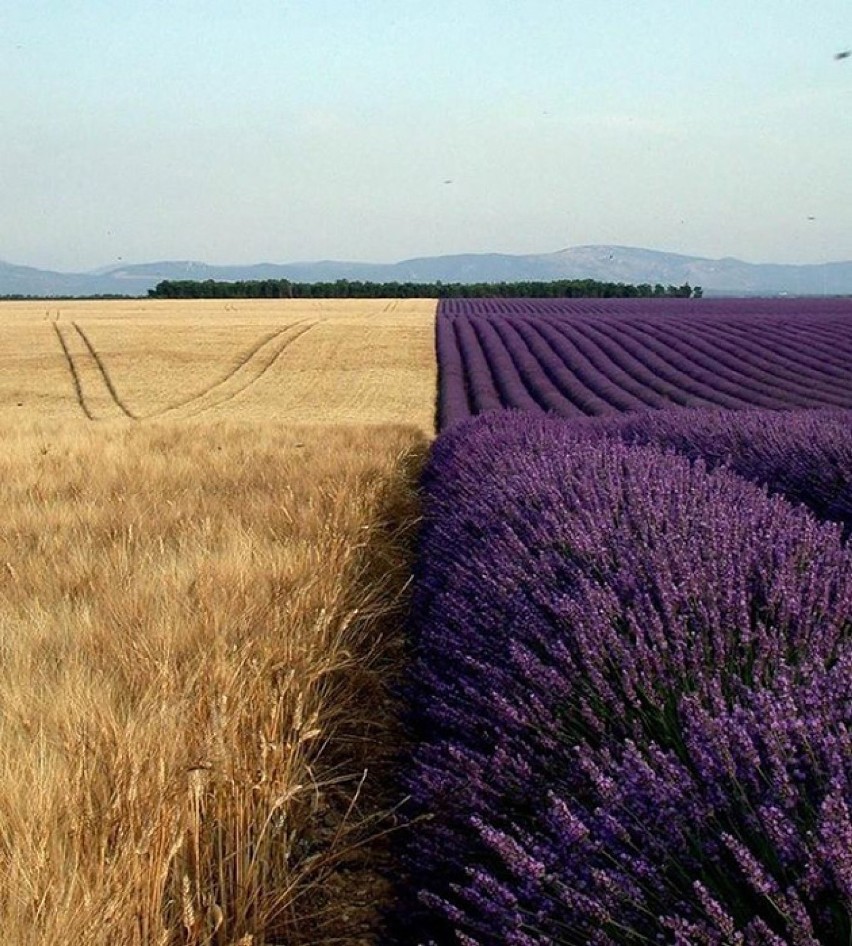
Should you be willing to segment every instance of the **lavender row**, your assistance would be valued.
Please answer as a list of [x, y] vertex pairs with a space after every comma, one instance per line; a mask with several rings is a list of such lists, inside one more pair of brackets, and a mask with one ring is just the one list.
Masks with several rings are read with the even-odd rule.
[[442, 430], [469, 415], [502, 408], [538, 410], [570, 417], [653, 410], [674, 406], [732, 408], [762, 407], [778, 410], [827, 407], [852, 408], [852, 300], [477, 300], [443, 300], [439, 307], [440, 422]]
[[410, 723], [416, 740], [406, 782], [417, 813], [426, 817], [411, 834], [406, 858], [416, 899], [404, 905], [397, 936], [405, 943], [534, 944], [846, 944], [852, 932], [852, 754], [848, 752], [852, 711], [852, 555], [835, 525], [825, 524], [724, 469], [710, 474], [702, 463], [648, 446], [589, 436], [585, 425], [508, 412], [466, 423], [438, 440], [425, 475], [426, 513], [416, 586]]
[[758, 298], [664, 299], [622, 298], [615, 299], [511, 298], [444, 299], [440, 301], [441, 312], [451, 318], [473, 314], [528, 315], [535, 317], [574, 318], [619, 319], [632, 314], [669, 323], [676, 320], [712, 322], [745, 319], [750, 322], [766, 321], [775, 324], [780, 320], [793, 325], [824, 322], [833, 318], [849, 319], [850, 301], [849, 297], [816, 298]]

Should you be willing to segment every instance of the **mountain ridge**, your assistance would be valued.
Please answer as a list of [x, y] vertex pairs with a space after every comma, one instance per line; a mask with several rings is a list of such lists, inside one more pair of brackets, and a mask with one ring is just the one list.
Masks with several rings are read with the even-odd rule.
[[392, 263], [372, 263], [330, 260], [283, 263], [213, 265], [195, 260], [168, 260], [104, 267], [80, 273], [64, 273], [0, 261], [0, 296], [73, 297], [100, 295], [144, 296], [161, 281], [182, 279], [227, 281], [265, 279], [287, 279], [300, 282], [332, 281], [342, 279], [380, 282], [503, 282], [587, 278], [601, 281], [702, 286], [706, 294], [749, 295], [852, 295], [852, 260], [813, 264], [749, 263], [734, 257], [711, 258], [631, 246], [594, 244], [568, 247], [550, 253], [532, 254], [477, 253], [416, 257]]

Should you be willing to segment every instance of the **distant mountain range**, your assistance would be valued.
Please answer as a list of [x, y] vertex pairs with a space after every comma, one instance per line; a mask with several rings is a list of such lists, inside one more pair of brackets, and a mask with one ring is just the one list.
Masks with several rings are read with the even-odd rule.
[[302, 263], [217, 266], [188, 261], [167, 261], [105, 268], [85, 273], [60, 273], [0, 262], [0, 295], [73, 297], [107, 294], [142, 296], [162, 280], [251, 280], [272, 278], [303, 282], [330, 281], [341, 279], [383, 282], [488, 282], [592, 278], [601, 281], [702, 286], [706, 294], [751, 295], [817, 295], [852, 294], [852, 261], [800, 265], [748, 263], [734, 258], [712, 259], [631, 247], [594, 245], [567, 248], [554, 253], [525, 255], [493, 254], [471, 254], [417, 258], [389, 264], [324, 261]]

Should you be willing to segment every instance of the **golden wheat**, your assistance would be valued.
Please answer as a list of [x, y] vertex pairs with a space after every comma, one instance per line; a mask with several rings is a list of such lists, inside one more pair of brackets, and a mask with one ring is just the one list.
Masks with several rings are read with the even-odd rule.
[[[383, 892], [381, 834], [393, 828], [394, 797], [387, 791], [387, 771], [397, 738], [388, 685], [400, 669], [401, 624], [416, 516], [416, 480], [435, 406], [429, 306], [400, 331], [389, 311], [388, 335], [356, 343], [364, 318], [351, 306], [325, 305], [329, 338], [313, 330], [278, 351], [261, 337], [294, 329], [295, 313], [242, 311], [150, 314], [152, 304], [60, 304], [58, 324], [55, 305], [0, 307], [0, 460], [0, 929], [3, 941], [26, 946], [147, 946], [370, 942]], [[308, 417], [312, 390], [341, 389], [315, 427], [292, 423]], [[347, 425], [346, 390], [351, 391], [364, 423]], [[369, 365], [371, 347], [383, 374], [381, 386]], [[389, 418], [411, 426], [381, 426]]]

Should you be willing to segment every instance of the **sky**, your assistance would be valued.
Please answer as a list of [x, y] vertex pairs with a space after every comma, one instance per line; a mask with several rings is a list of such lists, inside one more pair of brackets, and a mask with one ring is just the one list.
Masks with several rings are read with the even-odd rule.
[[0, 260], [68, 271], [167, 258], [236, 263], [337, 259], [390, 262], [413, 257], [472, 252], [540, 253], [583, 244], [620, 244], [712, 257], [733, 256], [755, 262], [812, 262], [852, 259], [852, 58], [834, 58], [852, 45], [852, 0], [439, 0], [2, 0], [0, 15]]

